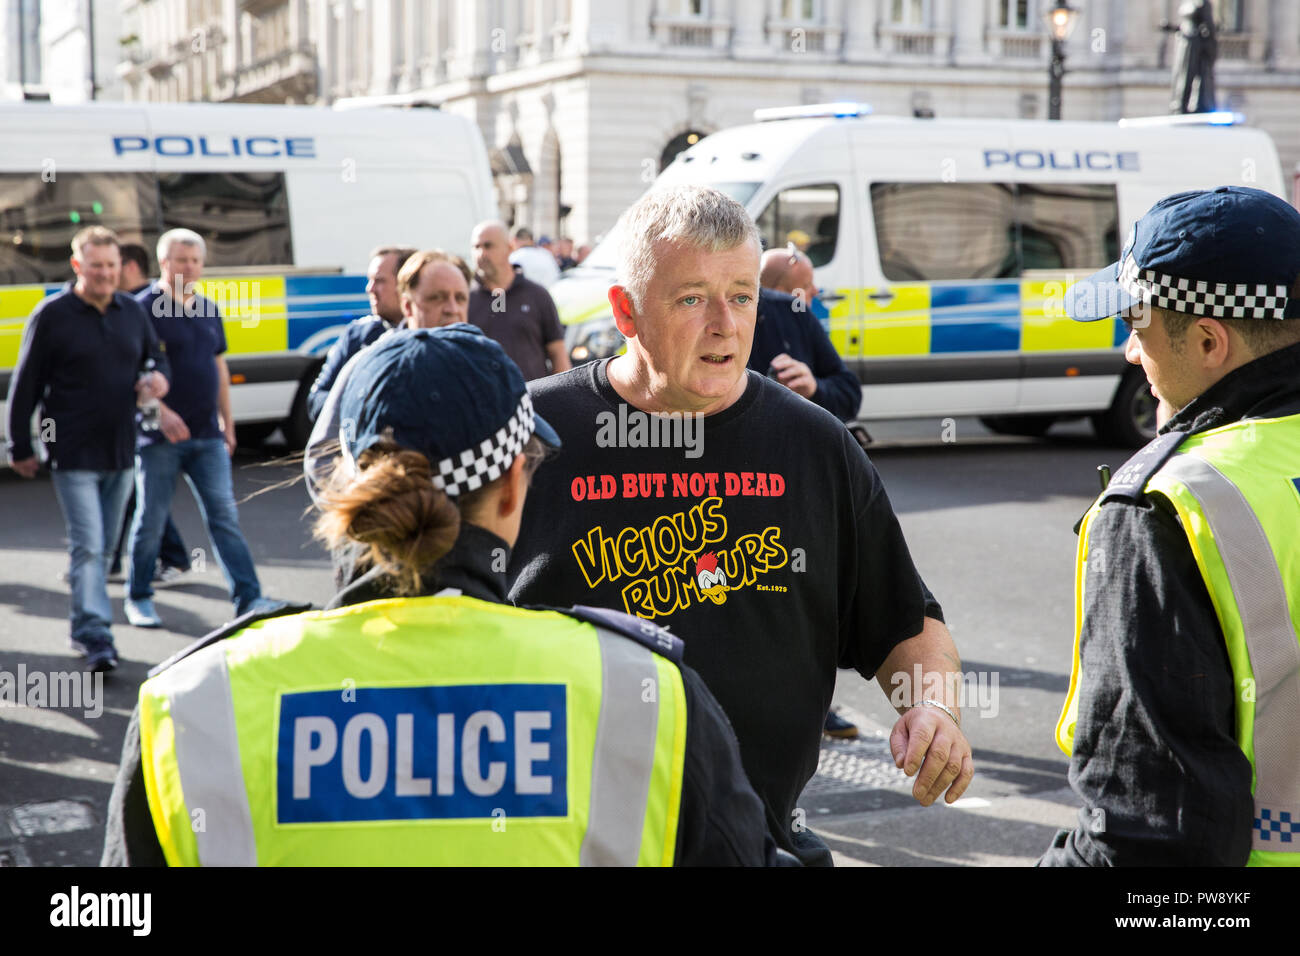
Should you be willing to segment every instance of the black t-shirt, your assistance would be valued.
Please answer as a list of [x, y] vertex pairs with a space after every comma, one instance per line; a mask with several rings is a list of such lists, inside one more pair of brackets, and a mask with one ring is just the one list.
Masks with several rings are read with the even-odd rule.
[[792, 833], [798, 796], [817, 768], [822, 725], [833, 694], [836, 666], [854, 667], [869, 679], [897, 643], [921, 632], [924, 615], [942, 616], [916, 571], [883, 485], [860, 447], [838, 419], [752, 371], [744, 395], [729, 408], [701, 420], [652, 418], [621, 402], [600, 361], [530, 384], [534, 405], [562, 436], [563, 448], [533, 479], [510, 569], [512, 601], [522, 604], [605, 606], [652, 619], [685, 641], [685, 662], [699, 672], [732, 721], [748, 777], [765, 802], [773, 835], [781, 847], [798, 853]]

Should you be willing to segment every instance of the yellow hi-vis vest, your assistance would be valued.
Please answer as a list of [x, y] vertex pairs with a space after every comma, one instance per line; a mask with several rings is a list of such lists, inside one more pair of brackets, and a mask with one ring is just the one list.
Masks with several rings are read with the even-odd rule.
[[679, 667], [650, 647], [668, 645], [667, 633], [643, 622], [640, 640], [557, 612], [523, 610], [461, 595], [379, 601], [258, 621], [228, 639], [205, 647], [146, 681], [140, 691], [141, 758], [148, 801], [159, 842], [170, 865], [671, 865], [674, 859], [686, 740], [686, 696]]
[[[1300, 865], [1300, 447], [1300, 415], [1280, 418], [1242, 421], [1187, 437], [1145, 483], [1145, 492], [1164, 496], [1175, 508], [1212, 601], [1224, 636], [1236, 688], [1236, 740], [1251, 764], [1255, 811], [1249, 865]], [[1082, 521], [1077, 559], [1075, 637], [1070, 689], [1057, 729], [1057, 743], [1066, 754], [1072, 753], [1080, 680], [1079, 636], [1082, 628], [1085, 580], [1090, 556], [1088, 530], [1104, 499], [1103, 494]]]

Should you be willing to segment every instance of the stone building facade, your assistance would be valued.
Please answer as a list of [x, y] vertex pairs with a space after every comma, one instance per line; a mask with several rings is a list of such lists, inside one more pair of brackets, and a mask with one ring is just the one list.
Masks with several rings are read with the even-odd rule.
[[[704, 134], [750, 121], [755, 108], [840, 100], [869, 101], [879, 113], [949, 117], [1046, 118], [1050, 45], [1043, 19], [1048, 0], [379, 0], [124, 0], [136, 37], [120, 70], [128, 99], [274, 102], [432, 104], [475, 120], [492, 154], [502, 213], [543, 233], [564, 232], [582, 241], [606, 230], [673, 153]], [[1073, 0], [1080, 12], [1066, 48], [1063, 119], [1104, 120], [1168, 112], [1173, 42], [1159, 23], [1176, 17], [1180, 0]], [[1288, 177], [1300, 159], [1300, 3], [1295, 0], [1214, 0], [1220, 28], [1217, 74], [1219, 105], [1240, 111], [1273, 136]]]

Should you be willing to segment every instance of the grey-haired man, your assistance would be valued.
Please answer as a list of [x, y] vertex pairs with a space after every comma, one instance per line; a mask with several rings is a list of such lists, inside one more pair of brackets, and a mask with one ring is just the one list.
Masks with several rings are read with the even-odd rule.
[[[955, 675], [961, 666], [938, 607], [917, 573], [882, 483], [856, 441], [835, 417], [745, 366], [754, 333], [761, 253], [756, 228], [743, 207], [714, 189], [683, 187], [650, 193], [624, 214], [620, 280], [608, 292], [615, 319], [628, 344], [627, 354], [532, 383], [535, 406], [560, 431], [565, 449], [539, 473], [512, 559], [513, 598], [521, 603], [604, 605], [667, 625], [685, 641], [688, 663], [703, 676], [735, 727], [746, 772], [766, 806], [768, 826], [779, 845], [809, 863], [830, 864], [830, 851], [808, 829], [797, 799], [817, 767], [823, 721], [833, 694], [837, 664], [877, 678], [900, 708], [890, 745], [898, 764], [919, 777], [912, 793], [923, 804], [959, 798], [974, 775], [970, 747], [959, 725]], [[912, 688], [916, 667], [927, 678]]]
[[200, 501], [208, 532], [227, 581], [236, 616], [277, 605], [263, 596], [251, 553], [240, 528], [233, 492], [230, 461], [236, 447], [229, 374], [224, 357], [226, 342], [222, 317], [216, 304], [196, 292], [195, 284], [202, 275], [206, 248], [203, 238], [188, 229], [172, 229], [160, 236], [157, 249], [161, 279], [136, 298], [145, 308], [171, 362], [174, 385], [161, 409], [161, 429], [140, 431], [137, 446], [137, 507], [130, 538], [131, 559], [125, 613], [131, 625], [155, 629], [163, 624], [152, 602], [152, 577], [177, 478], [184, 471]]

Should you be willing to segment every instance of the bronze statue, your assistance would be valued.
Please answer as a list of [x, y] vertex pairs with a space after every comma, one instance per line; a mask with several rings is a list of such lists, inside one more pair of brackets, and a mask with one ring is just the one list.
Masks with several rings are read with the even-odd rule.
[[1173, 67], [1171, 113], [1192, 113], [1211, 112], [1215, 110], [1215, 95], [1213, 71], [1217, 50], [1216, 32], [1210, 0], [1188, 0], [1179, 7], [1180, 23], [1177, 27], [1164, 20], [1159, 27], [1164, 31], [1177, 33], [1177, 48]]

